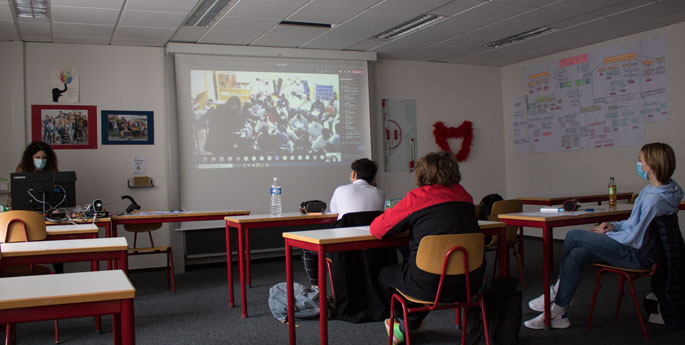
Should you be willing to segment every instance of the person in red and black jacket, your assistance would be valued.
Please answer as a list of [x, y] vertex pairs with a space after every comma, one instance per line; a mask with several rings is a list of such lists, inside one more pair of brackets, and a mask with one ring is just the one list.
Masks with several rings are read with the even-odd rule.
[[[384, 268], [379, 274], [379, 284], [389, 298], [396, 288], [413, 297], [425, 300], [434, 300], [440, 276], [423, 271], [416, 266], [416, 257], [420, 241], [424, 236], [436, 235], [480, 232], [472, 196], [459, 184], [461, 177], [456, 157], [450, 152], [442, 151], [427, 154], [418, 161], [415, 172], [418, 188], [411, 191], [394, 207], [387, 210], [373, 221], [370, 227], [372, 235], [380, 239], [391, 237], [409, 230], [409, 254], [402, 263]], [[442, 294], [441, 301], [451, 302], [465, 299], [465, 280], [463, 275], [446, 277]], [[485, 260], [482, 266], [470, 274], [471, 291], [479, 291], [485, 267]], [[428, 312], [411, 314], [408, 321], [411, 330], [418, 328]], [[390, 324], [386, 319], [386, 329]]]

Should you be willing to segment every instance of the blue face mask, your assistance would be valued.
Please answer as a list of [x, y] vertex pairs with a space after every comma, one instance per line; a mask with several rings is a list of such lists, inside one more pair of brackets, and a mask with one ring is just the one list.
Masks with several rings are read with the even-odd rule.
[[35, 165], [36, 169], [40, 169], [38, 170], [45, 168], [47, 164], [47, 159], [34, 159], [34, 167]]
[[642, 169], [642, 163], [638, 161], [637, 164], [637, 170], [638, 174], [642, 179], [646, 180], [648, 179], [647, 175]]

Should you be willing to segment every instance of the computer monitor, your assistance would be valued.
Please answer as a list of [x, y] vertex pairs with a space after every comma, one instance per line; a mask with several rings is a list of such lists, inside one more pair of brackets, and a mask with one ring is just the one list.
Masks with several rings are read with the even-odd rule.
[[42, 172], [22, 173], [14, 173], [10, 174], [11, 186], [11, 205], [13, 210], [25, 210], [38, 211], [44, 213], [59, 208], [76, 206], [75, 189], [76, 174], [72, 171], [40, 171]]

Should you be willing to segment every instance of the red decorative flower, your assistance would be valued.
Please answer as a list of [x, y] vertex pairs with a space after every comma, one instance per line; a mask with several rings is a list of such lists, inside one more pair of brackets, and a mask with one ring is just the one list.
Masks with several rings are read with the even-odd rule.
[[473, 127], [472, 122], [466, 120], [458, 127], [446, 127], [443, 123], [439, 121], [434, 124], [434, 129], [433, 133], [435, 138], [436, 144], [443, 150], [453, 152], [450, 148], [449, 144], [447, 140], [452, 138], [456, 139], [461, 138], [463, 139], [461, 147], [458, 153], [456, 153], [457, 160], [460, 162], [464, 161], [468, 158], [472, 144], [473, 138]]

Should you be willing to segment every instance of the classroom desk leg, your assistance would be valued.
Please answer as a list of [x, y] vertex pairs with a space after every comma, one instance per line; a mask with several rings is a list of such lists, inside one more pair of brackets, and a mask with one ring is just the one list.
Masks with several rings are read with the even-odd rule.
[[543, 259], [544, 265], [543, 271], [544, 281], [543, 285], [544, 297], [544, 318], [545, 330], [551, 330], [550, 295], [550, 277], [553, 264], [553, 249], [552, 228], [545, 224], [542, 229], [543, 241]]
[[252, 287], [251, 282], [251, 274], [250, 253], [249, 228], [249, 227], [245, 227], [243, 231], [244, 231], [245, 239], [245, 259], [247, 283], [250, 288]]
[[318, 252], [318, 264], [319, 276], [318, 283], [319, 287], [320, 319], [320, 344], [324, 345], [328, 345], [328, 336], [327, 319], [328, 315], [327, 304], [327, 294], [326, 265], [326, 253], [324, 245], [319, 245]]
[[121, 252], [118, 264], [119, 269], [121, 269], [127, 276], [128, 274], [128, 251], [126, 250]]
[[134, 313], [133, 299], [125, 299], [121, 301], [121, 329], [122, 345], [135, 345]]
[[[508, 248], [506, 236], [498, 235], [497, 252], [497, 257], [499, 269], [498, 276], [501, 277], [509, 277], [510, 269]], [[516, 248], [512, 249], [516, 251]], [[503, 232], [506, 233], [506, 230]]]
[[228, 285], [229, 303], [229, 307], [235, 307], [234, 298], [233, 286], [232, 265], [232, 251], [230, 237], [230, 227], [228, 222], [226, 222], [225, 237], [226, 235], [227, 267]]
[[242, 226], [238, 225], [238, 251], [239, 271], [241, 291], [241, 298], [242, 318], [248, 318], [247, 312], [246, 293], [246, 276], [245, 261], [244, 248], [245, 250], [244, 241], [244, 232]]
[[113, 344], [115, 345], [121, 345], [122, 338], [121, 337], [121, 315], [120, 313], [116, 313], [112, 315], [112, 322]]
[[292, 345], [296, 344], [296, 327], [294, 313], [294, 302], [293, 275], [292, 252], [292, 247], [290, 246], [289, 239], [285, 239], [286, 278], [287, 286], [287, 294], [288, 314], [287, 319], [289, 331], [289, 344]]

